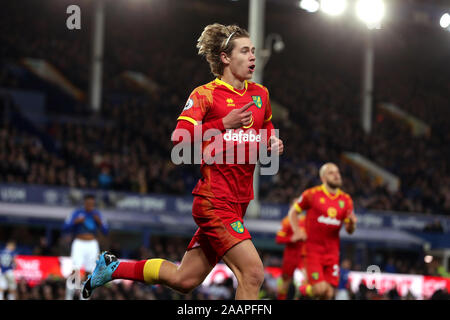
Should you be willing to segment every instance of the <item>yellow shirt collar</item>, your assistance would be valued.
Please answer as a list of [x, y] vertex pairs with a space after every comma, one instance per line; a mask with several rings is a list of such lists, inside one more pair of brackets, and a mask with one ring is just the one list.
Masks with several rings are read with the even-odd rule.
[[245, 79], [244, 84], [245, 89], [243, 93], [239, 93], [233, 86], [218, 78], [217, 79], [216, 77], [215, 82], [220, 85], [224, 85], [226, 87], [230, 90], [239, 95], [242, 96], [246, 93], [248, 87], [248, 83]]
[[322, 184], [321, 187], [323, 191], [329, 198], [333, 200], [337, 198], [340, 194], [341, 192], [342, 191], [338, 188], [336, 193], [334, 195], [329, 192], [326, 188], [324, 184]]

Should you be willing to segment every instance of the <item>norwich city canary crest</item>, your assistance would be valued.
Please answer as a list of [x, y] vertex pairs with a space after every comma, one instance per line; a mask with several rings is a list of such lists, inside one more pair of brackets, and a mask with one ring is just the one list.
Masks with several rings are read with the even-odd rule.
[[238, 221], [240, 220], [236, 221], [230, 224], [234, 231], [236, 231], [238, 233], [242, 234], [244, 231], [244, 227], [240, 221]]
[[257, 107], [261, 109], [262, 107], [262, 100], [260, 96], [252, 96], [253, 101]]

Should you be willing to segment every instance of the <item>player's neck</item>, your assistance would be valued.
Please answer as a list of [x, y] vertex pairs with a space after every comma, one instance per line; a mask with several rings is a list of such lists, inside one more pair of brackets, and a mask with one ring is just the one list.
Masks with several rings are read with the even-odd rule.
[[333, 195], [337, 193], [339, 188], [332, 188], [327, 184], [323, 184], [325, 189], [331, 194], [333, 194]]
[[232, 86], [236, 89], [241, 90], [245, 88], [245, 80], [241, 80], [237, 78], [227, 69], [226, 68], [223, 75], [219, 77], [220, 79], [221, 80], [227, 83]]

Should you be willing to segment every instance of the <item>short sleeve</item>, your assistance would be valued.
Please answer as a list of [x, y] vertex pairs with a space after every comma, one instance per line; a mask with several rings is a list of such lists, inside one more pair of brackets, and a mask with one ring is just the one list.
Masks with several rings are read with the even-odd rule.
[[311, 196], [310, 192], [307, 190], [302, 193], [302, 194], [299, 198], [294, 205], [295, 208], [298, 213], [299, 211], [299, 213], [310, 208]]
[[196, 125], [203, 120], [205, 116], [211, 107], [212, 103], [212, 91], [201, 87], [198, 87], [192, 92], [187, 100], [185, 105], [180, 115], [176, 120], [184, 120]]

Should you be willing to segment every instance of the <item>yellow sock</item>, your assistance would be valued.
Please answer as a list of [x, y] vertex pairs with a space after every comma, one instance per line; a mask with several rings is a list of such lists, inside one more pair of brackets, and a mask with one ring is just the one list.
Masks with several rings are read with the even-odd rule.
[[156, 258], [158, 259], [151, 259], [147, 260], [144, 266], [143, 273], [144, 280], [146, 283], [153, 284], [157, 283], [159, 279], [159, 273], [161, 266], [162, 262], [166, 260], [162, 259]]
[[309, 283], [306, 287], [306, 290], [305, 290], [307, 294], [309, 297], [313, 297], [312, 285], [310, 284]]

